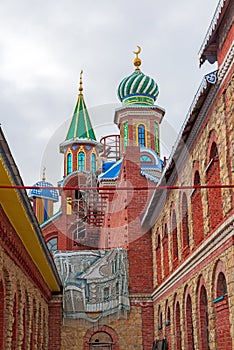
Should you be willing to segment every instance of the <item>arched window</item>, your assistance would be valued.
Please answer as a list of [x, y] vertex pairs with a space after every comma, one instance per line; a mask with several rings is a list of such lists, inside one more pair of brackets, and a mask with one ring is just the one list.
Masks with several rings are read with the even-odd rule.
[[196, 171], [194, 177], [194, 184], [195, 186], [200, 185], [200, 176], [198, 171]]
[[167, 277], [169, 274], [169, 260], [168, 243], [168, 228], [167, 223], [164, 223], [163, 232], [163, 242], [162, 240], [163, 246], [163, 261], [164, 273], [164, 277]]
[[162, 272], [161, 255], [161, 246], [160, 233], [158, 229], [156, 236], [156, 257], [157, 273], [157, 281], [159, 285], [162, 281]]
[[138, 126], [138, 144], [140, 147], [144, 147], [146, 146], [145, 133], [145, 126], [141, 124], [139, 125]]
[[177, 223], [175, 210], [173, 210], [172, 213], [171, 223], [172, 235], [172, 249], [173, 265], [176, 265], [178, 260], [178, 245], [177, 228]]
[[170, 308], [171, 307], [167, 306], [166, 311], [166, 319], [165, 323], [166, 327], [166, 337], [168, 344], [168, 349], [172, 349], [171, 332], [171, 315]]
[[96, 172], [96, 156], [93, 152], [91, 156], [91, 170], [93, 173]]
[[[208, 188], [208, 201], [209, 211], [210, 229], [213, 230], [221, 221], [223, 217], [223, 213], [222, 194], [221, 188], [215, 187], [217, 188]], [[211, 146], [209, 158], [209, 163], [207, 167], [207, 185], [221, 185], [220, 175], [220, 171], [219, 156], [217, 146], [214, 141]]]
[[[231, 326], [230, 321], [230, 311], [228, 299], [227, 294], [227, 287], [226, 280], [225, 276], [223, 272], [219, 272], [217, 279], [216, 286], [216, 298], [213, 302], [215, 307], [215, 322], [217, 349], [223, 349], [225, 346], [225, 350], [231, 350], [232, 348]], [[225, 343], [223, 342], [225, 338]]]
[[150, 164], [148, 163], [153, 163], [152, 159], [147, 155], [141, 155], [140, 158], [140, 162]]
[[58, 248], [58, 241], [57, 237], [55, 237], [51, 238], [47, 243], [47, 246], [49, 250], [49, 251], [53, 252], [57, 250]]
[[217, 298], [219, 298], [226, 295], [227, 293], [227, 288], [226, 279], [223, 273], [221, 273], [223, 272], [219, 273], [217, 283]]
[[158, 316], [158, 329], [161, 330], [162, 328], [162, 313], [161, 308], [159, 305]]
[[194, 333], [192, 315], [192, 303], [190, 295], [188, 295], [186, 301], [185, 311], [186, 333], [186, 349], [189, 349], [194, 350]]
[[209, 350], [209, 328], [208, 309], [208, 305], [207, 294], [206, 290], [204, 286], [201, 287], [200, 295], [199, 312], [200, 316], [199, 319], [200, 339], [200, 346], [199, 348], [203, 350]]
[[180, 316], [180, 306], [178, 301], [177, 300], [175, 311], [175, 334], [176, 350], [181, 350], [182, 346], [181, 337], [181, 333]]
[[78, 170], [80, 171], [84, 171], [85, 169], [85, 155], [83, 151], [81, 152], [79, 152], [78, 155]]
[[189, 236], [188, 217], [188, 210], [187, 197], [185, 193], [183, 193], [182, 198], [181, 214], [182, 218], [181, 219], [182, 237], [183, 251], [183, 256], [185, 252], [186, 254], [185, 250], [189, 245]]
[[[204, 236], [204, 227], [203, 210], [202, 201], [201, 190], [202, 189], [198, 188], [193, 191], [191, 200], [192, 206], [193, 229], [195, 245], [197, 245], [203, 240]], [[197, 170], [194, 175], [194, 185], [196, 186], [200, 185], [200, 176], [198, 170]]]
[[72, 155], [73, 154], [69, 153], [67, 155], [67, 175], [71, 173], [72, 171]]
[[163, 331], [162, 316], [162, 311], [160, 306], [159, 305], [158, 314], [158, 335], [159, 339], [162, 339], [163, 337]]

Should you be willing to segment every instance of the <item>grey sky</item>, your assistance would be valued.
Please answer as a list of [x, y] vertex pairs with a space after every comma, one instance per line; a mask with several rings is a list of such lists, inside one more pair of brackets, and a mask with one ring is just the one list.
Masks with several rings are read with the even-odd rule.
[[[215, 65], [206, 64], [199, 70], [198, 65], [198, 52], [204, 38], [218, 2], [209, 0], [175, 0], [171, 1], [147, 0], [140, 2], [129, 0], [122, 1], [92, 0], [0, 0], [0, 7], [0, 121], [25, 184], [30, 185], [40, 179], [43, 165], [47, 166], [47, 179], [55, 184], [61, 177], [62, 156], [58, 154], [58, 143], [63, 142], [68, 126], [64, 122], [71, 118], [77, 97], [77, 90], [80, 70], [84, 69], [84, 92], [86, 104], [90, 108], [90, 115], [97, 128], [97, 135], [100, 136], [117, 131], [113, 125], [113, 114], [114, 104], [118, 103], [116, 91], [121, 79], [135, 70], [132, 63], [134, 56], [132, 51], [136, 50], [136, 44], [141, 46], [142, 71], [155, 79], [159, 86], [160, 93], [156, 103], [166, 109], [164, 127], [168, 131], [163, 133], [165, 153], [169, 150], [183, 121], [202, 78], [207, 73], [216, 69]], [[55, 156], [58, 160], [59, 166], [55, 164]]]

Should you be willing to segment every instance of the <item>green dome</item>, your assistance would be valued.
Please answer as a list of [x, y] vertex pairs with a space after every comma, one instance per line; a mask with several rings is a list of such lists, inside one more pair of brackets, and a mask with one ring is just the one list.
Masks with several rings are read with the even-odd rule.
[[118, 88], [118, 96], [120, 100], [124, 104], [132, 104], [149, 105], [153, 105], [159, 93], [158, 84], [150, 77], [141, 72], [140, 69], [136, 69], [131, 75], [123, 79], [120, 84]]

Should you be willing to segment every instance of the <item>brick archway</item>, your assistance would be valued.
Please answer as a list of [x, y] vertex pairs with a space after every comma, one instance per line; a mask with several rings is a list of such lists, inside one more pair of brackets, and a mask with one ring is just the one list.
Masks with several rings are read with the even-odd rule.
[[98, 333], [103, 332], [107, 334], [111, 337], [113, 343], [112, 350], [119, 350], [119, 344], [118, 337], [114, 329], [111, 328], [107, 326], [103, 325], [104, 326], [94, 327], [90, 328], [86, 333], [86, 334], [84, 337], [84, 345], [83, 350], [89, 350], [90, 348], [90, 341], [93, 336]]
[[217, 349], [222, 350], [232, 350], [232, 343], [230, 317], [229, 300], [226, 279], [226, 272], [223, 265], [220, 260], [217, 264], [214, 276], [214, 299], [213, 301], [215, 312], [216, 337]]

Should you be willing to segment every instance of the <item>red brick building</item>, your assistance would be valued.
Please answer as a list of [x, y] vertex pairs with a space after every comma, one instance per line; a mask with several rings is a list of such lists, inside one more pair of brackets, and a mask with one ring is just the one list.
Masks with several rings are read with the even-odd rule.
[[[47, 349], [56, 350], [60, 349], [61, 341], [57, 335], [60, 331], [62, 323], [62, 285], [52, 257], [46, 245], [38, 223], [25, 189], [1, 188], [0, 193], [0, 349]], [[1, 186], [23, 186], [19, 172], [10, 152], [8, 145], [1, 129], [0, 130], [0, 170]]]
[[[102, 347], [106, 349], [138, 349], [151, 350], [153, 346], [172, 349], [232, 349], [234, 345], [232, 340], [234, 332], [233, 307], [233, 190], [229, 185], [233, 184], [233, 24], [233, 1], [220, 1], [200, 52], [200, 64], [217, 62], [218, 69], [205, 76], [190, 107], [175, 147], [166, 165], [160, 158], [160, 124], [165, 113], [164, 109], [154, 104], [158, 94], [158, 87], [155, 80], [141, 72], [140, 47], [136, 52], [135, 71], [120, 82], [118, 92], [122, 106], [115, 111], [114, 121], [120, 129], [120, 135], [108, 135], [98, 142], [84, 101], [82, 81], [82, 75], [77, 103], [65, 141], [61, 143], [60, 150], [64, 155], [64, 178], [61, 182], [61, 210], [41, 224], [46, 241], [55, 250], [54, 257], [64, 285], [64, 323], [61, 334], [62, 348], [83, 349]], [[167, 189], [156, 190], [157, 186], [176, 186], [181, 189]], [[39, 200], [31, 194], [35, 201]]]
[[[51, 208], [57, 197], [44, 178], [29, 193], [46, 242], [53, 255], [56, 266], [63, 285], [63, 327], [47, 318], [45, 322], [52, 325], [51, 336], [51, 343], [57, 332], [57, 342], [53, 349], [68, 349], [106, 349], [119, 350], [186, 349], [197, 350], [234, 349], [234, 269], [233, 224], [234, 220], [233, 163], [234, 134], [233, 89], [233, 24], [234, 0], [220, 0], [213, 19], [200, 51], [200, 64], [217, 62], [218, 69], [205, 76], [189, 109], [174, 149], [166, 163], [160, 159], [160, 124], [166, 112], [155, 103], [159, 91], [155, 80], [141, 72], [140, 46], [135, 54], [134, 72], [122, 80], [118, 88], [118, 95], [122, 105], [115, 112], [114, 121], [119, 127], [120, 135], [107, 135], [98, 142], [84, 101], [82, 74], [77, 102], [65, 140], [60, 145], [60, 151], [64, 156], [64, 177], [58, 184], [62, 207], [52, 216]], [[48, 259], [50, 276], [46, 274], [38, 261], [38, 268], [43, 278], [41, 283], [49, 288], [44, 308], [50, 307], [53, 293], [59, 292], [59, 280], [52, 261], [43, 247], [41, 259]], [[11, 291], [10, 309], [14, 315], [11, 320], [17, 319], [17, 310], [12, 301], [14, 297]], [[28, 247], [34, 262], [35, 243], [26, 241]], [[39, 337], [38, 327], [30, 320], [33, 337]], [[43, 313], [38, 307], [36, 323], [41, 322]], [[9, 333], [9, 343], [17, 338], [15, 330]], [[1, 285], [1, 291], [6, 292], [7, 273]], [[6, 218], [10, 218], [14, 213], [5, 211]], [[21, 311], [21, 320], [25, 323], [25, 312]], [[54, 310], [59, 318], [59, 303]], [[25, 339], [21, 328], [20, 342]], [[49, 284], [53, 278], [57, 278], [53, 285]], [[12, 320], [10, 329], [15, 329]], [[37, 230], [33, 237], [41, 234]], [[7, 197], [2, 197], [3, 204]], [[25, 200], [20, 198], [18, 204]], [[2, 310], [7, 310], [3, 304]]]

